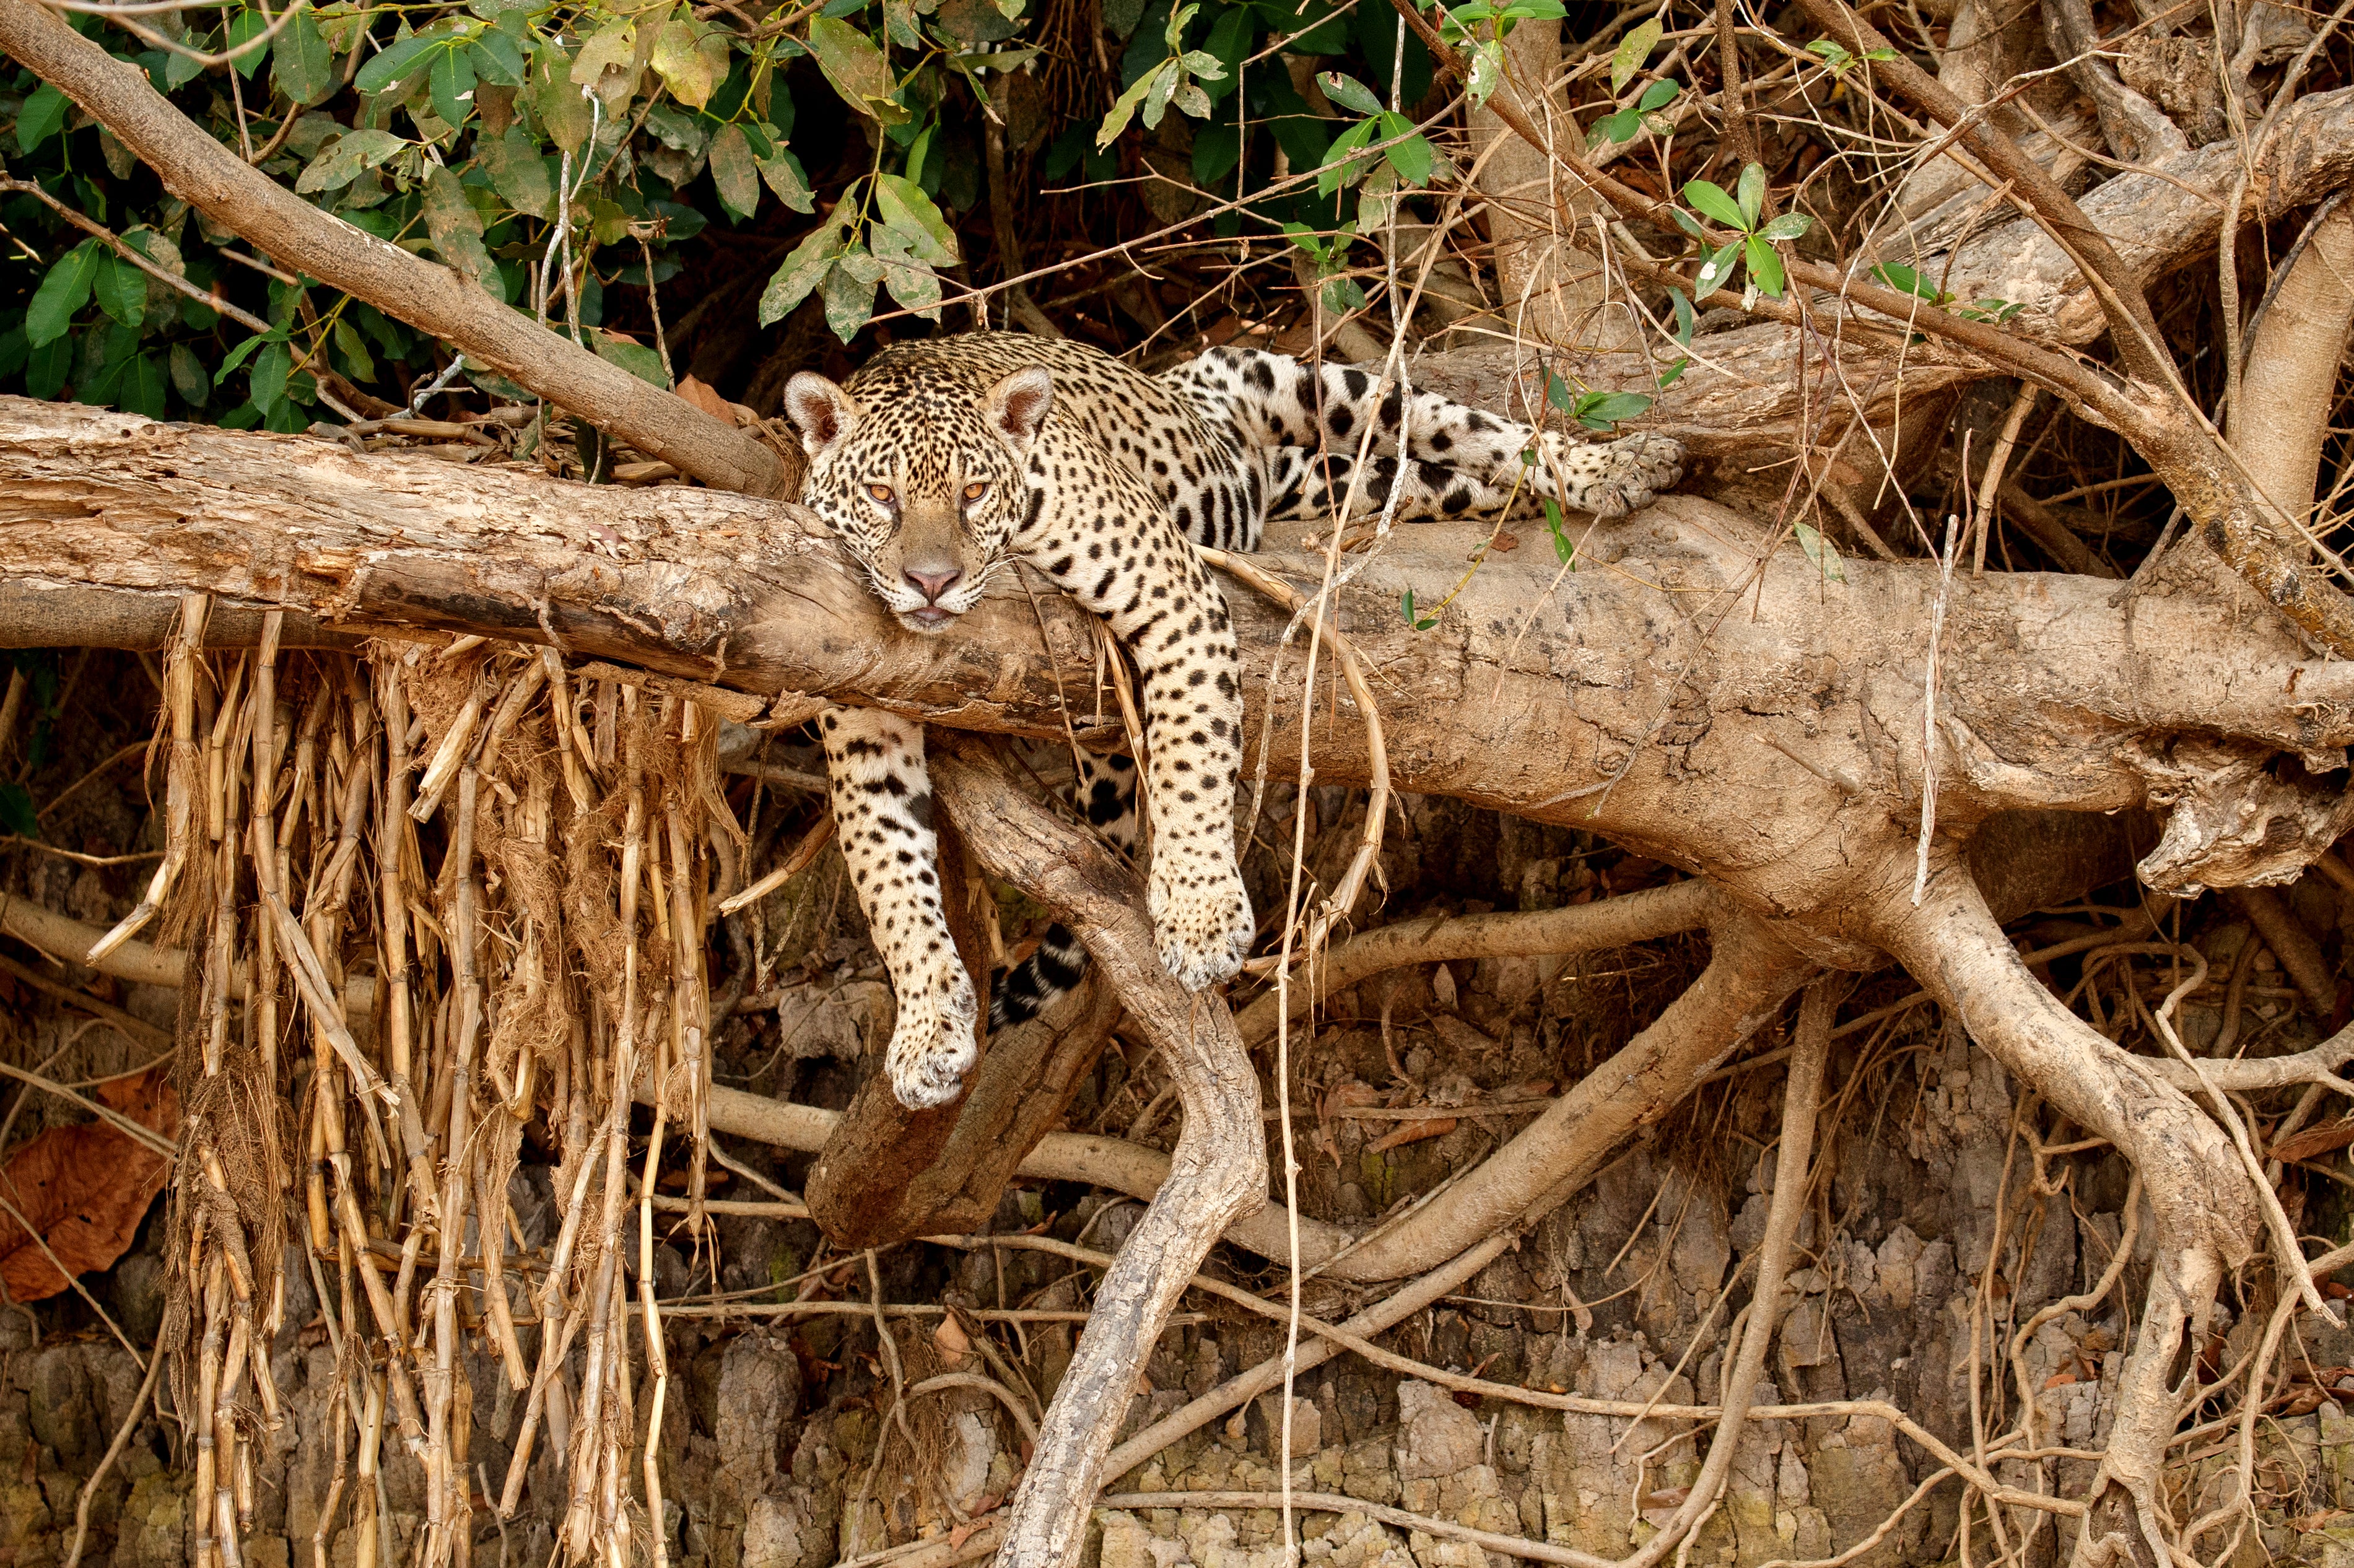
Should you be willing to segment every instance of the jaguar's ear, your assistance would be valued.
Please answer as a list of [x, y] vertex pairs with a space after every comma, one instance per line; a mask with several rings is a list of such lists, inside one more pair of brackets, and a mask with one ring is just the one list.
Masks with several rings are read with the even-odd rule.
[[806, 455], [812, 458], [849, 435], [855, 427], [861, 412], [855, 402], [837, 385], [821, 375], [803, 371], [790, 377], [785, 394], [786, 411], [802, 436]]
[[1034, 366], [1011, 373], [993, 386], [984, 399], [983, 413], [992, 427], [1018, 454], [1025, 454], [1046, 421], [1053, 407], [1054, 390], [1051, 376], [1044, 367]]

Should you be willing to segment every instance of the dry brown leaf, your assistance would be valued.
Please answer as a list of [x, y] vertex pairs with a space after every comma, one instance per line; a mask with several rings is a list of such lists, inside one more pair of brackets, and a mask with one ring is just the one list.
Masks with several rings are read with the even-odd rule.
[[1379, 1152], [1413, 1142], [1443, 1136], [1456, 1128], [1458, 1119], [1451, 1115], [1406, 1122], [1368, 1146], [1368, 1152]]
[[2079, 1382], [2078, 1374], [2073, 1370], [2056, 1372], [2046, 1380], [2041, 1388], [2047, 1391], [2055, 1388], [2075, 1384]]
[[731, 404], [708, 385], [690, 374], [680, 379], [675, 389], [677, 396], [699, 409], [718, 418], [733, 423], [734, 416]]
[[2285, 1162], [2303, 1160], [2354, 1144], [2354, 1118], [2296, 1133], [2273, 1146], [2267, 1152], [2269, 1158]]
[[[20, 1147], [0, 1169], [0, 1190], [68, 1268], [78, 1274], [106, 1269], [129, 1250], [150, 1204], [169, 1178], [168, 1161], [109, 1123], [101, 1121], [48, 1130]], [[0, 1210], [0, 1280], [16, 1303], [46, 1299], [71, 1286], [15, 1217]], [[96, 1086], [95, 1097], [132, 1119], [168, 1138], [176, 1136], [181, 1113], [164, 1063], [143, 1074]]]
[[934, 1343], [945, 1368], [952, 1371], [960, 1367], [970, 1354], [970, 1340], [954, 1317], [944, 1317], [933, 1334]]

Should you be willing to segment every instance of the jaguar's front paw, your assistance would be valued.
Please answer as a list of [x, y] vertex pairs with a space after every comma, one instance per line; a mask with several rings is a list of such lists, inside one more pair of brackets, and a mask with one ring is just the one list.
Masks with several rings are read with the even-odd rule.
[[1229, 862], [1153, 868], [1148, 904], [1155, 922], [1159, 955], [1166, 969], [1190, 991], [1202, 991], [1238, 972], [1257, 932], [1253, 913], [1237, 869]]
[[961, 1093], [963, 1078], [975, 1064], [978, 1053], [974, 1036], [975, 1001], [970, 980], [960, 967], [955, 967], [924, 988], [909, 987], [898, 999], [896, 1018], [885, 1065], [896, 1098], [911, 1111], [928, 1109], [951, 1103]]
[[1598, 460], [1598, 471], [1581, 485], [1574, 503], [1602, 517], [1615, 517], [1648, 505], [1681, 479], [1686, 450], [1681, 442], [1668, 436], [1637, 432], [1585, 449]]

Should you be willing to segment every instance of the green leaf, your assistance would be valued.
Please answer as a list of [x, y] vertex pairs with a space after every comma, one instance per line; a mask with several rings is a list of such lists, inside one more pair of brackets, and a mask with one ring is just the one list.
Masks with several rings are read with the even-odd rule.
[[1471, 62], [1467, 77], [1467, 92], [1476, 105], [1483, 105], [1503, 79], [1503, 58], [1501, 43], [1494, 39], [1483, 39], [1477, 42], [1471, 52]]
[[259, 350], [274, 344], [284, 344], [287, 335], [284, 329], [281, 328], [267, 334], [258, 334], [248, 337], [236, 345], [224, 359], [213, 377], [214, 386], [222, 385], [232, 373]]
[[814, 212], [814, 203], [804, 171], [796, 154], [787, 148], [779, 148], [773, 156], [760, 160], [758, 165], [760, 177], [777, 197], [792, 210], [805, 214]]
[[519, 126], [511, 126], [496, 139], [478, 135], [474, 144], [474, 161], [490, 178], [493, 189], [516, 212], [544, 219], [551, 218], [555, 191], [537, 142]]
[[1385, 148], [1385, 156], [1401, 179], [1409, 185], [1419, 185], [1427, 183], [1435, 164], [1435, 153], [1424, 135], [1416, 132]]
[[61, 336], [50, 342], [32, 347], [27, 360], [25, 383], [27, 394], [35, 398], [48, 400], [57, 397], [71, 369], [75, 355], [74, 340], [69, 336]]
[[424, 35], [413, 35], [392, 42], [366, 62], [355, 76], [353, 86], [363, 96], [371, 97], [384, 93], [421, 62], [420, 57], [440, 39]]
[[468, 53], [478, 79], [496, 86], [519, 88], [526, 81], [530, 64], [521, 45], [502, 27], [493, 27], [477, 34]]
[[53, 84], [44, 80], [25, 101], [16, 117], [16, 138], [20, 154], [31, 154], [62, 126], [69, 101], [64, 92]]
[[1670, 287], [1670, 303], [1676, 323], [1675, 342], [1689, 348], [1696, 323], [1696, 314], [1692, 305], [1681, 290]]
[[1694, 298], [1704, 298], [1728, 283], [1735, 269], [1744, 240], [1736, 239], [1717, 250], [1705, 260], [1695, 279]]
[[230, 18], [226, 31], [231, 66], [242, 78], [249, 79], [270, 51], [271, 43], [267, 37], [270, 22], [256, 7], [242, 7]]
[[939, 265], [954, 265], [960, 258], [956, 238], [938, 207], [916, 183], [896, 175], [877, 175], [875, 212], [883, 226], [907, 238], [910, 253], [921, 260]]
[[855, 111], [885, 124], [904, 124], [911, 119], [910, 111], [892, 100], [895, 84], [886, 58], [865, 33], [838, 18], [820, 16], [810, 22], [808, 46], [829, 82]]
[[66, 335], [75, 316], [90, 299], [93, 284], [103, 262], [112, 259], [100, 249], [96, 239], [85, 239], [54, 263], [43, 279], [28, 306], [24, 324], [29, 344], [36, 350]]
[[134, 357], [123, 370], [116, 393], [116, 407], [160, 421], [165, 413], [165, 385], [164, 370], [152, 355], [143, 354]]
[[21, 839], [38, 840], [40, 831], [32, 796], [25, 785], [14, 781], [0, 785], [0, 829]]
[[1782, 296], [1785, 281], [1784, 267], [1780, 256], [1771, 244], [1759, 237], [1752, 236], [1744, 241], [1746, 258], [1751, 281], [1766, 294], [1777, 299]]
[[[818, 286], [847, 243], [847, 214], [814, 230], [790, 254], [770, 279], [760, 300], [758, 319], [763, 328], [785, 317]], [[842, 206], [850, 206], [848, 192]]]
[[1871, 275], [1886, 286], [1932, 302], [1937, 302], [1943, 296], [1934, 281], [1923, 276], [1914, 269], [1905, 265], [1874, 265], [1871, 270]]
[[1564, 516], [1558, 502], [1553, 497], [1542, 497], [1542, 503], [1551, 537], [1559, 561], [1566, 566], [1574, 560], [1575, 546], [1565, 532]]
[[1646, 88], [1636, 107], [1642, 113], [1653, 113], [1662, 109], [1681, 92], [1681, 86], [1671, 79], [1663, 78], [1654, 81]]
[[864, 250], [852, 249], [841, 257], [828, 272], [819, 290], [829, 325], [842, 342], [848, 343], [871, 317], [875, 291], [884, 271], [883, 265]]
[[484, 245], [482, 218], [467, 197], [459, 174], [448, 168], [435, 165], [429, 173], [424, 185], [422, 213], [435, 250], [453, 268], [474, 281], [495, 299], [504, 300], [504, 285], [494, 263]]
[[943, 291], [932, 265], [911, 256], [905, 243], [905, 238], [898, 230], [882, 229], [872, 235], [872, 251], [882, 268], [883, 281], [898, 305], [937, 322]]
[[[347, 320], [338, 318], [333, 334], [334, 344], [355, 379], [363, 382], [373, 381], [377, 374], [375, 362], [360, 332]], [[177, 370], [175, 359], [175, 376]]]
[[663, 25], [656, 38], [650, 63], [677, 101], [695, 109], [705, 104], [728, 67], [726, 39], [683, 14]]
[[631, 20], [613, 19], [587, 39], [570, 65], [569, 78], [574, 87], [594, 89], [599, 84], [608, 68], [627, 68], [634, 62], [637, 44], [637, 27]]
[[722, 127], [712, 141], [709, 150], [709, 170], [722, 203], [738, 217], [751, 217], [758, 208], [761, 182], [752, 148], [741, 126], [731, 124]]
[[1776, 217], [1758, 231], [1760, 238], [1771, 241], [1779, 241], [1799, 238], [1812, 227], [1812, 217], [1799, 213], [1790, 213]]
[[1383, 111], [1383, 104], [1376, 95], [1361, 82], [1344, 73], [1334, 71], [1319, 74], [1316, 79], [1328, 98], [1361, 115], [1374, 115]]
[[1614, 97], [1624, 90], [1627, 83], [1640, 70], [1662, 36], [1663, 28], [1659, 19], [1655, 16], [1631, 29], [1613, 52], [1610, 67], [1610, 91]]
[[1743, 220], [1739, 226], [1746, 231], [1757, 228], [1766, 187], [1766, 175], [1762, 165], [1753, 162], [1744, 167], [1737, 184], [1737, 199]]
[[308, 195], [339, 189], [348, 185], [363, 172], [376, 166], [408, 144], [389, 131], [366, 127], [346, 132], [312, 160], [296, 180], [297, 194]]
[[1358, 122], [1333, 141], [1319, 171], [1317, 185], [1320, 196], [1329, 196], [1343, 185], [1351, 182], [1362, 172], [1363, 161], [1353, 156], [1371, 142], [1377, 128], [1377, 121], [1366, 120]]
[[1840, 558], [1834, 546], [1821, 535], [1819, 530], [1803, 522], [1794, 524], [1795, 532], [1806, 554], [1826, 580], [1842, 583], [1846, 581]]
[[272, 66], [272, 86], [296, 105], [318, 104], [334, 94], [341, 83], [333, 53], [306, 5], [280, 32]]
[[535, 64], [530, 90], [531, 104], [551, 141], [562, 150], [577, 152], [588, 139], [592, 122], [592, 110], [579, 89], [573, 85], [563, 55], [552, 50]]
[[1098, 149], [1108, 147], [1126, 128], [1147, 96], [1165, 76], [1173, 76], [1176, 62], [1169, 61], [1141, 75], [1120, 94], [1106, 115], [1096, 134], [1096, 144]]
[[1585, 427], [1599, 431], [1609, 432], [1618, 421], [1638, 416], [1652, 407], [1654, 397], [1637, 392], [1588, 392], [1578, 399], [1575, 416]]
[[250, 397], [255, 408], [266, 415], [283, 401], [292, 361], [288, 345], [282, 342], [267, 343], [254, 358], [249, 374]]
[[590, 344], [598, 355], [659, 387], [669, 389], [670, 382], [664, 372], [660, 354], [654, 349], [600, 331], [590, 335]]
[[1707, 180], [1692, 179], [1682, 188], [1684, 201], [1705, 217], [1726, 227], [1744, 230], [1749, 227], [1738, 204], [1720, 186]]
[[1192, 167], [1195, 184], [1206, 187], [1217, 185], [1232, 173], [1240, 158], [1241, 140], [1238, 127], [1231, 123], [1223, 122], [1203, 127], [1195, 132], [1192, 154]]
[[1690, 356], [1681, 356], [1666, 371], [1659, 373], [1656, 378], [1656, 385], [1659, 391], [1663, 392], [1681, 376], [1691, 363]]
[[472, 101], [476, 80], [470, 51], [454, 48], [444, 50], [433, 60], [427, 78], [435, 114], [452, 128], [463, 125], [473, 111]]
[[130, 261], [111, 253], [104, 255], [92, 281], [97, 302], [105, 313], [126, 327], [137, 329], [144, 319], [148, 288], [146, 275]]
[[1594, 123], [1589, 132], [1589, 145], [1597, 147], [1605, 143], [1622, 143], [1632, 140], [1641, 128], [1641, 115], [1636, 109], [1628, 108], [1604, 117]]

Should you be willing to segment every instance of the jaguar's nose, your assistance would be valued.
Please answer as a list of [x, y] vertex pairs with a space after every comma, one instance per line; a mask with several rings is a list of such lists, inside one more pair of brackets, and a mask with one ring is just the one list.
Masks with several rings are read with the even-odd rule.
[[929, 570], [910, 567], [903, 572], [907, 580], [926, 596], [928, 601], [936, 601], [962, 577], [961, 568], [951, 567], [944, 569]]

